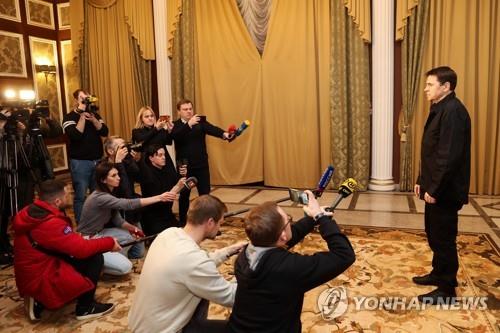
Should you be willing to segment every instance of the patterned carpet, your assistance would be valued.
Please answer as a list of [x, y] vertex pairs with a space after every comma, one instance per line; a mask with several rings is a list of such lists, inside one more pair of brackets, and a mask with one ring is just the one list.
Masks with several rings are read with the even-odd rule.
[[[307, 293], [302, 314], [303, 332], [319, 333], [348, 332], [500, 332], [500, 253], [486, 234], [460, 234], [458, 238], [460, 259], [458, 296], [484, 296], [482, 305], [486, 305], [488, 309], [462, 310], [447, 310], [431, 307], [416, 309], [416, 304], [411, 302], [411, 297], [432, 290], [432, 287], [415, 286], [411, 281], [411, 276], [425, 274], [430, 266], [431, 255], [423, 232], [366, 227], [342, 227], [350, 238], [356, 251], [357, 260], [351, 268], [336, 279]], [[127, 332], [127, 315], [143, 261], [139, 260], [134, 265], [134, 273], [127, 277], [117, 278], [104, 277], [97, 291], [97, 298], [102, 301], [114, 302], [118, 305], [112, 313], [98, 320], [79, 322], [74, 317], [74, 303], [54, 312], [43, 311], [41, 323], [32, 324], [26, 319], [22, 300], [17, 293], [12, 267], [0, 269], [0, 332]], [[214, 241], [207, 241], [202, 245], [207, 249], [218, 248], [245, 238], [241, 220], [233, 219], [222, 227], [223, 234]], [[304, 242], [294, 248], [296, 252], [309, 253], [326, 248], [320, 236], [314, 233], [307, 236]], [[406, 305], [400, 304], [394, 307], [377, 305], [377, 297], [406, 297]], [[211, 318], [223, 318], [229, 316], [230, 310], [216, 305], [210, 305]], [[325, 301], [332, 293], [330, 288], [339, 291], [342, 286], [347, 293], [347, 300], [336, 298], [340, 302]], [[345, 314], [329, 320], [328, 312], [332, 304], [338, 305], [335, 311], [341, 311], [348, 301]], [[220, 269], [227, 279], [232, 278], [232, 263], [227, 262]], [[357, 309], [360, 303], [366, 307]], [[330, 307], [325, 308], [327, 302]]]

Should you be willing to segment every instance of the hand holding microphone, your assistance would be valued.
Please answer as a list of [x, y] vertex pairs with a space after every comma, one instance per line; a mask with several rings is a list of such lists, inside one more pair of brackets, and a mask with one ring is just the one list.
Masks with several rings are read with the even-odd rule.
[[229, 126], [228, 131], [228, 136], [227, 140], [230, 142], [232, 142], [235, 138], [239, 136], [250, 126], [250, 122], [249, 120], [245, 120], [238, 128], [233, 124]]

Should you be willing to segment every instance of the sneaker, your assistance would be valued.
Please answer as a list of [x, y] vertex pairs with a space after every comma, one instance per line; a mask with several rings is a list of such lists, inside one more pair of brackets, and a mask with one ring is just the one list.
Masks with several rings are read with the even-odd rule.
[[94, 302], [89, 306], [83, 307], [77, 305], [76, 310], [76, 320], [83, 320], [100, 317], [110, 312], [114, 309], [114, 303], [102, 303]]
[[43, 305], [39, 302], [38, 302], [32, 297], [25, 297], [24, 300], [25, 308], [28, 316], [31, 321], [39, 321], [41, 318], [41, 313], [43, 309]]

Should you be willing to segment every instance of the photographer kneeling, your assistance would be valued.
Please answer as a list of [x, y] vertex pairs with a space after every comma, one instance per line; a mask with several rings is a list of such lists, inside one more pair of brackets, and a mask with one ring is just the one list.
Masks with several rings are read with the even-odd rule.
[[[309, 200], [308, 206], [304, 206], [304, 211], [308, 216], [291, 225], [292, 219], [275, 202], [266, 202], [252, 209], [245, 220], [245, 231], [251, 243], [238, 256], [235, 263], [235, 273], [238, 284], [235, 301], [228, 325], [228, 332], [278, 332], [297, 333], [301, 332], [301, 323], [300, 319], [305, 292], [331, 280], [346, 270], [355, 260], [355, 254], [347, 237], [342, 233], [334, 220], [319, 205], [312, 192], [306, 190]], [[329, 250], [311, 255], [301, 255], [287, 250], [298, 243], [317, 226], [319, 224], [319, 231]]]

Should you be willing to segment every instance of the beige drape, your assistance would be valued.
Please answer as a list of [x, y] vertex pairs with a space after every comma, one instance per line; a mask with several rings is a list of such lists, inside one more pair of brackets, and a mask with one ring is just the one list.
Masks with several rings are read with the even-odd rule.
[[[500, 191], [500, 120], [500, 47], [500, 5], [498, 1], [469, 0], [431, 0], [429, 27], [423, 65], [423, 75], [426, 70], [441, 65], [450, 65], [458, 74], [457, 96], [463, 101], [471, 116], [472, 126], [471, 185], [470, 193], [499, 195]], [[421, 86], [415, 113], [414, 138], [415, 146], [413, 167], [415, 178], [418, 173], [418, 165], [420, 158], [420, 145], [424, 124], [428, 115], [429, 103], [425, 100]]]
[[195, 84], [196, 96], [195, 110], [199, 113], [206, 115], [209, 122], [225, 128], [232, 123], [239, 125], [245, 119], [251, 120], [251, 127], [240, 137], [231, 143], [210, 137], [207, 140], [212, 184], [237, 184], [261, 181], [263, 177], [263, 128], [261, 112], [262, 86], [260, 57], [243, 23], [235, 1], [224, 1], [196, 1], [196, 46], [197, 68]]
[[243, 20], [247, 28], [251, 38], [260, 54], [262, 54], [264, 49], [267, 33], [270, 15], [272, 0], [236, 0]]
[[154, 28], [153, 23], [153, 13], [152, 0], [123, 0], [124, 2], [125, 19], [128, 25], [131, 35], [136, 39], [140, 52], [141, 57], [146, 60], [155, 60]]
[[399, 120], [400, 150], [400, 191], [413, 191], [414, 184], [413, 180], [412, 169], [413, 150], [415, 145], [412, 134], [413, 130], [413, 122], [415, 107], [419, 93], [422, 89], [422, 70], [423, 54], [425, 43], [426, 31], [428, 27], [429, 17], [429, 4], [430, 0], [420, 0], [419, 6], [414, 7], [408, 21], [406, 32], [402, 44], [402, 59], [401, 63], [402, 77], [402, 108]]
[[408, 17], [412, 15], [412, 9], [416, 7], [419, 3], [419, 0], [396, 0], [396, 25], [395, 34], [396, 40], [403, 40], [405, 33], [405, 28], [407, 24]]
[[273, 0], [273, 5], [267, 39], [263, 57], [263, 102], [262, 106], [264, 147], [264, 181], [266, 185], [276, 186], [311, 187], [315, 186], [323, 169], [332, 162], [326, 155], [322, 161], [320, 150], [322, 146], [321, 137], [329, 137], [322, 130], [329, 130], [328, 123], [319, 123], [329, 112], [328, 70], [329, 66], [329, 0], [301, 1]]
[[126, 138], [129, 137], [140, 105], [133, 72], [132, 59], [128, 28], [124, 18], [124, 1], [117, 1], [115, 5], [102, 9], [92, 6], [88, 6], [88, 32], [90, 75], [90, 90], [99, 97], [100, 112], [110, 130], [110, 135], [120, 135]]
[[344, 0], [345, 7], [348, 9], [348, 14], [353, 20], [360, 35], [363, 40], [367, 42], [371, 42], [371, 0]]
[[172, 57], [173, 50], [174, 44], [174, 40], [179, 21], [184, 9], [183, 8], [183, 0], [167, 0], [167, 28], [166, 35], [167, 33], [168, 53], [168, 57]]
[[328, 120], [331, 124], [331, 152], [333, 164], [336, 169], [333, 180], [335, 188], [345, 179], [352, 176], [357, 179], [362, 189], [366, 189], [369, 177], [370, 167], [370, 112], [371, 108], [370, 87], [370, 60], [369, 45], [365, 43], [359, 34], [355, 25], [347, 15], [345, 8], [336, 0], [331, 0], [331, 47], [330, 88], [331, 115]]

